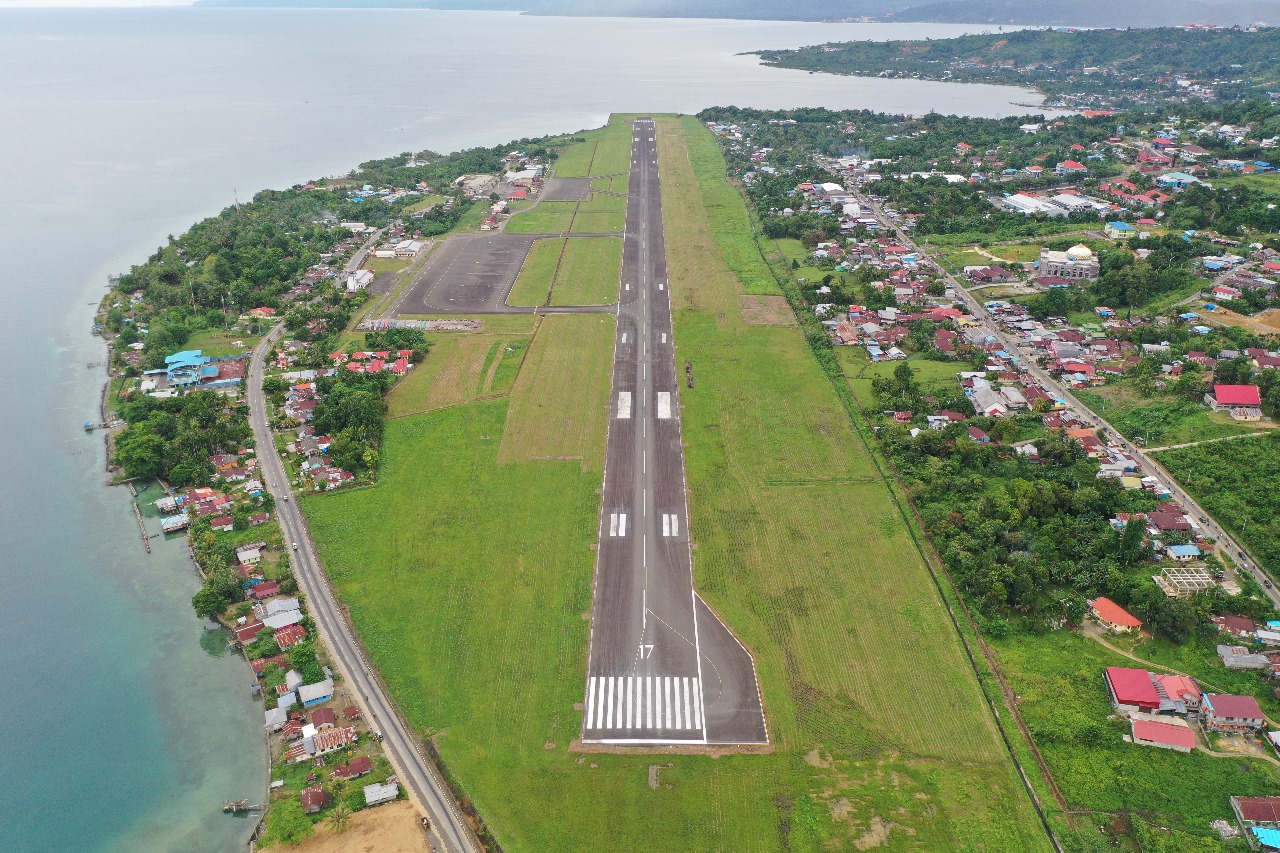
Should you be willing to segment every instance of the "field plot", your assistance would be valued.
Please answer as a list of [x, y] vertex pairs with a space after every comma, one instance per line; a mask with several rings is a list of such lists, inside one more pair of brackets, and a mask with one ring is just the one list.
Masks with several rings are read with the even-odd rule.
[[584, 209], [577, 214], [572, 225], [572, 233], [589, 234], [621, 233], [625, 230], [626, 218], [624, 211], [587, 211], [584, 204]]
[[497, 377], [508, 351], [523, 353], [527, 348], [528, 337], [513, 338], [477, 333], [456, 333], [436, 338], [426, 359], [412, 370], [388, 397], [388, 417], [397, 418], [456, 405], [483, 397], [503, 394], [509, 389], [515, 373], [509, 366], [503, 373], [504, 385], [498, 386]]
[[578, 204], [574, 202], [559, 202], [545, 201], [530, 211], [511, 216], [505, 228], [506, 233], [556, 234], [569, 232]]
[[542, 239], [534, 242], [532, 247], [506, 300], [508, 305], [517, 306], [537, 306], [546, 304], [566, 240], [562, 239]]
[[574, 143], [564, 148], [553, 165], [556, 177], [571, 178], [589, 177], [591, 173], [591, 165], [596, 153], [598, 143], [593, 134], [587, 134], [587, 140], [579, 143]]
[[596, 192], [580, 204], [579, 212], [606, 211], [626, 211], [628, 200], [626, 196]]
[[[1110, 841], [1100, 837], [1095, 826], [1111, 822], [1106, 814], [1142, 816], [1148, 823], [1187, 833], [1192, 839], [1210, 837], [1209, 823], [1216, 818], [1232, 819], [1227, 793], [1245, 796], [1271, 795], [1280, 783], [1280, 769], [1261, 760], [1215, 758], [1198, 751], [1188, 754], [1132, 745], [1121, 740], [1130, 727], [1108, 718], [1112, 713], [1102, 676], [1106, 666], [1135, 666], [1132, 662], [1073, 632], [1059, 631], [1041, 637], [1022, 635], [996, 644], [1002, 670], [1021, 699], [1019, 706], [1068, 803], [1071, 807], [1104, 813], [1085, 820], [1082, 832], [1090, 842]], [[1173, 838], [1163, 850], [1220, 849], [1193, 847], [1188, 839], [1180, 847]], [[1205, 792], [1222, 792], [1213, 797]]]
[[599, 132], [599, 142], [591, 169], [591, 176], [611, 176], [629, 172], [631, 165], [632, 137], [632, 125], [627, 121], [616, 118]]
[[578, 238], [567, 240], [551, 294], [551, 304], [559, 306], [610, 304], [617, 301], [622, 254], [622, 241], [617, 238]]
[[716, 191], [723, 167], [701, 147], [714, 142], [695, 122], [684, 124], [660, 121], [666, 231], [676, 323], [677, 361], [691, 360], [698, 386], [680, 392], [686, 439], [697, 581], [702, 592], [756, 655], [767, 711], [780, 755], [807, 756], [809, 777], [795, 779], [789, 796], [819, 803], [819, 815], [790, 840], [795, 849], [854, 843], [890, 813], [895, 824], [916, 833], [909, 843], [919, 849], [1041, 850], [1048, 846], [998, 736], [961, 647], [891, 495], [859, 443], [842, 408], [796, 330], [745, 326], [738, 303], [743, 290], [726, 263], [730, 258], [754, 281], [772, 280], [757, 250], [754, 259], [733, 237], [747, 216], [740, 198]]
[[1267, 428], [1257, 423], [1234, 422], [1227, 413], [1213, 413], [1201, 404], [1169, 395], [1156, 398], [1143, 397], [1137, 390], [1123, 381], [1076, 393], [1082, 402], [1108, 421], [1130, 440], [1138, 440], [1153, 448], [1258, 432]]
[[550, 315], [543, 318], [512, 391], [510, 412], [497, 457], [502, 463], [544, 459], [578, 459], [584, 468], [601, 468], [608, 407], [612, 347], [616, 319], [610, 314]]

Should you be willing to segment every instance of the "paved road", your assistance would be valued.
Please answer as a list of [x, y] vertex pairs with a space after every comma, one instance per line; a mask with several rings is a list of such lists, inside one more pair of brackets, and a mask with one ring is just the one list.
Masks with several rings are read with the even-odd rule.
[[634, 122], [633, 151], [608, 440], [583, 727], [583, 742], [637, 745], [673, 744], [768, 743], [752, 657], [694, 592], [674, 346], [666, 267], [655, 128], [651, 119]]
[[[1024, 355], [1019, 359], [1029, 374], [1037, 380], [1048, 393], [1061, 399], [1081, 417], [1104, 430], [1107, 440], [1125, 449], [1138, 461], [1141, 475], [1156, 477], [1168, 486], [1172, 496], [1200, 526], [1204, 535], [1215, 540], [1231, 559], [1261, 582], [1268, 580], [1255, 559], [1185, 491], [1169, 473], [1142, 449], [1132, 444], [1104, 419], [1086, 406], [1063, 385]], [[1009, 353], [1020, 353], [1017, 340], [1005, 331], [964, 284], [942, 268], [939, 263], [938, 270], [953, 287], [975, 317], [986, 320]], [[879, 221], [894, 229], [900, 244], [919, 252], [922, 257], [930, 257], [872, 201], [861, 193], [855, 193], [860, 202], [870, 207]], [[1273, 604], [1280, 608], [1280, 590], [1267, 586], [1264, 591]]]
[[450, 853], [475, 853], [478, 849], [446, 786], [427, 759], [420, 754], [378, 682], [342, 613], [313, 547], [304, 519], [295, 501], [287, 499], [290, 491], [286, 473], [275, 447], [268, 424], [267, 405], [262, 389], [265, 355], [283, 326], [277, 326], [254, 350], [248, 380], [250, 416], [263, 477], [276, 501], [275, 510], [285, 541], [297, 544], [291, 558], [294, 574], [306, 596], [309, 609], [328, 646], [336, 670], [360, 698], [368, 722], [384, 736], [384, 743], [400, 778], [427, 812], [440, 843], [436, 847]]

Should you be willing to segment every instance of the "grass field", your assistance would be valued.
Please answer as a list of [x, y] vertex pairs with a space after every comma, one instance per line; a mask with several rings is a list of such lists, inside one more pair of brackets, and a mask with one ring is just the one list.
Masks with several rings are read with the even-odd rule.
[[854, 844], [879, 816], [917, 832], [910, 844], [920, 849], [1042, 849], [1046, 846], [937, 595], [890, 494], [854, 435], [846, 415], [796, 329], [744, 326], [737, 308], [741, 288], [726, 260], [772, 275], [737, 245], [720, 255], [715, 226], [746, 219], [740, 196], [714, 192], [716, 157], [684, 157], [684, 141], [695, 152], [712, 139], [696, 122], [664, 121], [660, 131], [665, 213], [678, 360], [692, 360], [698, 387], [681, 391], [698, 587], [755, 654], [779, 757], [814, 759], [775, 793], [775, 801], [817, 804], [819, 815], [791, 840], [796, 849]]
[[[255, 347], [260, 340], [258, 336], [216, 329], [196, 333], [190, 336], [184, 345], [184, 349], [193, 350], [201, 350], [205, 355], [212, 356], [234, 355], [242, 353]], [[235, 346], [239, 342], [243, 346]]]
[[[1280, 770], [1260, 760], [1214, 758], [1198, 751], [1187, 755], [1123, 742], [1129, 726], [1107, 718], [1112, 712], [1101, 676], [1107, 665], [1134, 666], [1128, 660], [1075, 633], [1060, 631], [1043, 636], [1021, 635], [995, 644], [1003, 671], [1020, 698], [1019, 706], [1069, 804], [1078, 809], [1143, 817], [1149, 822], [1203, 837], [1210, 836], [1209, 821], [1232, 818], [1228, 795], [1272, 795], [1280, 781]], [[1110, 838], [1098, 833], [1096, 826], [1110, 822], [1106, 814], [1076, 818], [1081, 827], [1080, 841], [1083, 850], [1110, 849]], [[1119, 837], [1121, 849], [1134, 849], [1127, 838]]]
[[586, 314], [582, 315], [549, 315], [543, 318], [510, 394], [511, 409], [498, 454], [500, 463], [546, 459], [579, 459], [584, 469], [602, 467], [611, 378], [613, 339], [616, 320], [612, 314]]
[[590, 198], [580, 204], [580, 211], [625, 211], [627, 204], [627, 197], [619, 195], [611, 195], [597, 192], [592, 194]]
[[412, 205], [404, 208], [403, 213], [410, 214], [427, 210], [445, 201], [444, 195], [432, 194], [424, 197]]
[[622, 242], [619, 238], [580, 238], [567, 240], [551, 296], [551, 304], [561, 306], [610, 304], [617, 301], [622, 254]]
[[508, 392], [514, 379], [511, 361], [518, 370], [520, 356], [527, 350], [529, 338], [479, 333], [457, 333], [436, 337], [427, 358], [415, 367], [393, 390], [388, 397], [388, 418], [398, 418], [461, 404], [485, 397], [502, 395]]
[[577, 208], [576, 202], [541, 202], [537, 207], [527, 212], [512, 216], [505, 227], [506, 231], [512, 233], [545, 233], [549, 234], [568, 233]]
[[371, 258], [366, 263], [366, 267], [376, 273], [395, 273], [400, 272], [409, 267], [413, 259], [403, 258]]
[[536, 241], [507, 299], [508, 304], [518, 306], [549, 304], [559, 306], [611, 304], [617, 300], [621, 258], [621, 240], [614, 238], [580, 238], [576, 239], [548, 239]]
[[1074, 392], [1084, 404], [1108, 421], [1130, 440], [1142, 440], [1149, 447], [1158, 447], [1259, 432], [1260, 425], [1233, 421], [1227, 413], [1214, 413], [1201, 404], [1169, 396], [1145, 398], [1124, 381], [1084, 391]]
[[584, 209], [579, 211], [572, 224], [572, 233], [592, 234], [597, 233], [622, 233], [625, 229], [626, 222], [625, 211], [595, 211], [585, 210], [585, 204]]
[[554, 164], [554, 168], [556, 176], [569, 178], [586, 177], [590, 175], [591, 164], [594, 157], [598, 144], [595, 134], [585, 134], [587, 141], [572, 144], [564, 148]]
[[534, 242], [507, 297], [506, 304], [514, 306], [537, 306], [546, 304], [555, 277], [555, 273], [566, 241], [562, 239], [541, 239]]
[[[444, 760], [506, 850], [793, 851], [825, 849], [1036, 851], [1047, 849], [979, 700], [979, 692], [903, 522], [797, 329], [745, 326], [739, 308], [740, 287], [715, 237], [735, 212], [709, 217], [703, 194], [718, 184], [714, 171], [694, 176], [683, 139], [712, 141], [696, 121], [663, 120], [660, 140], [678, 358], [692, 358], [698, 384], [681, 393], [698, 585], [756, 655], [775, 753], [720, 757], [569, 754], [565, 746], [579, 733], [594, 556], [599, 510], [613, 320], [611, 316], [545, 316], [507, 399], [472, 402], [388, 423], [380, 482], [377, 487], [304, 499], [325, 563], [378, 667], [414, 727], [435, 734]], [[478, 357], [500, 380], [508, 357], [487, 348]], [[664, 764], [658, 790], [648, 788], [648, 766]]]

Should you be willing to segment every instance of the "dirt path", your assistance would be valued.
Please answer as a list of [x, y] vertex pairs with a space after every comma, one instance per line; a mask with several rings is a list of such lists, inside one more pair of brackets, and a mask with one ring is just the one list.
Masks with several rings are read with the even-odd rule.
[[354, 813], [343, 833], [335, 833], [327, 820], [317, 825], [315, 835], [298, 845], [280, 848], [291, 853], [431, 853], [421, 825], [419, 813], [408, 801], [400, 801]]
[[1246, 433], [1241, 434], [1173, 445], [1146, 448], [1146, 453], [1185, 448], [1205, 444], [1231, 440], [1248, 437], [1256, 437], [1266, 435], [1268, 431], [1260, 431], [1256, 432]]

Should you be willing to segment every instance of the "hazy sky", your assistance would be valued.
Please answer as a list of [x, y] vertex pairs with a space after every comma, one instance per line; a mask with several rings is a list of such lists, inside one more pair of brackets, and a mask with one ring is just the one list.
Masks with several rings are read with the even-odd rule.
[[159, 6], [190, 5], [192, 0], [0, 0], [0, 8], [23, 8], [88, 7]]

